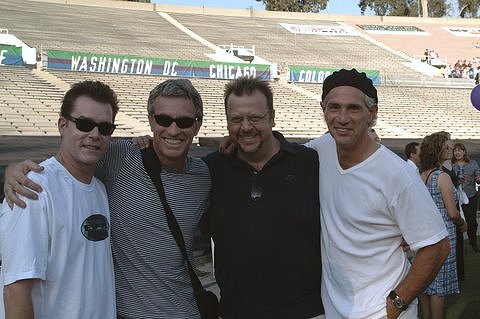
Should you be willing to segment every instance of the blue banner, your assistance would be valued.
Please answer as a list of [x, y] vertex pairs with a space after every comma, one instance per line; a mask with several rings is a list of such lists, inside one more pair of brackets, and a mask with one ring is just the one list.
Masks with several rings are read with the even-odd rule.
[[210, 78], [217, 79], [233, 79], [243, 76], [250, 76], [259, 77], [265, 80], [269, 80], [271, 76], [270, 65], [241, 63], [232, 63], [209, 61], [200, 61], [156, 58], [122, 55], [101, 54], [54, 50], [48, 50], [48, 68], [84, 72], [118, 73], [125, 74], [136, 74], [170, 76]]
[[8, 45], [0, 44], [0, 65], [12, 65], [19, 66], [23, 65], [22, 53], [22, 49], [23, 48], [14, 46]]
[[[288, 66], [289, 70], [289, 75], [288, 80], [291, 82], [316, 83], [320, 84], [324, 82], [324, 79], [334, 72], [339, 70], [341, 68], [323, 68], [311, 66], [297, 66]], [[367, 77], [371, 79], [374, 85], [380, 85], [381, 83], [380, 71], [376, 70], [359, 70], [357, 71], [366, 73]]]

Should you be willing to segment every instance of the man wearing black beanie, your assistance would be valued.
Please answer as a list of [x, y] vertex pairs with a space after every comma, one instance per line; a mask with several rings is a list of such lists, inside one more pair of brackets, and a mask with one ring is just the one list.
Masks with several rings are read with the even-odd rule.
[[[342, 69], [326, 78], [323, 87], [321, 104], [329, 133], [306, 144], [319, 152], [319, 191], [321, 207], [322, 296], [326, 318], [417, 318], [416, 296], [421, 293], [435, 276], [449, 252], [446, 230], [441, 217], [425, 186], [419, 178], [417, 173], [410, 169], [405, 162], [384, 146], [371, 139], [368, 134], [369, 129], [375, 125], [378, 108], [377, 90], [365, 73]], [[402, 238], [417, 252], [411, 268], [401, 246]]]

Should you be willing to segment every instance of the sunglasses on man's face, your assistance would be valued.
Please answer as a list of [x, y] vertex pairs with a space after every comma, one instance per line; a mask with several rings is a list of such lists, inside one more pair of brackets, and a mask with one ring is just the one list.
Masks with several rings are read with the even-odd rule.
[[65, 115], [62, 117], [64, 117], [68, 120], [74, 122], [78, 130], [84, 132], [88, 132], [92, 131], [96, 126], [97, 127], [101, 135], [107, 136], [111, 135], [114, 131], [116, 127], [116, 125], [111, 123], [105, 122], [97, 123], [87, 118], [75, 118], [69, 115]]
[[192, 126], [195, 122], [199, 120], [199, 118], [181, 117], [177, 118], [173, 118], [167, 115], [160, 114], [158, 115], [154, 115], [154, 116], [156, 123], [163, 127], [168, 127], [173, 123], [175, 123], [179, 128], [184, 129], [192, 127]]

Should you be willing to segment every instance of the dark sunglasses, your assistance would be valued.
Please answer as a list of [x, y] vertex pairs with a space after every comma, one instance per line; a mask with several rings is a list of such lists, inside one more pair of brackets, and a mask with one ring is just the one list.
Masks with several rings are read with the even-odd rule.
[[160, 114], [161, 115], [154, 115], [154, 116], [156, 123], [163, 127], [168, 127], [174, 122], [179, 128], [183, 129], [192, 127], [192, 126], [195, 122], [199, 120], [199, 118], [198, 117], [194, 118], [186, 117], [173, 118], [169, 116]]
[[116, 127], [116, 125], [108, 122], [97, 123], [87, 118], [75, 118], [69, 115], [63, 115], [66, 119], [71, 121], [75, 123], [77, 129], [83, 132], [88, 132], [92, 131], [97, 126], [100, 133], [101, 135], [107, 136], [111, 135], [114, 131]]

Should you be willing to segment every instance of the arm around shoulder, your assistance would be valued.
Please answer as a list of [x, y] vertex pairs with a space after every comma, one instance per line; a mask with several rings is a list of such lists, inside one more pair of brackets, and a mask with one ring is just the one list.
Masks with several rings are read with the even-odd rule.
[[26, 206], [25, 202], [20, 199], [17, 195], [22, 195], [30, 199], [38, 199], [38, 195], [32, 191], [41, 192], [42, 190], [41, 186], [32, 181], [26, 176], [29, 171], [40, 172], [44, 169], [36, 163], [30, 160], [26, 160], [21, 162], [8, 165], [5, 171], [4, 184], [4, 190], [5, 198], [10, 208], [13, 208], [14, 204], [25, 209]]

